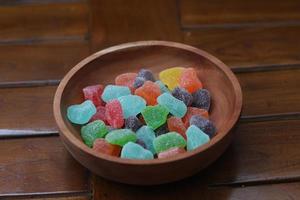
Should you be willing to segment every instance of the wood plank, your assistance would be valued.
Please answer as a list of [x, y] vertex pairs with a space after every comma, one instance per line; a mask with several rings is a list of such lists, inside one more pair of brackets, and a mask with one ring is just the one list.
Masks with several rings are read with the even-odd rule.
[[265, 65], [288, 64], [300, 64], [300, 55], [299, 57], [300, 46], [294, 44], [300, 44], [300, 39], [296, 36], [300, 34], [300, 26], [287, 26], [285, 27], [267, 27], [263, 28], [253, 27], [226, 28], [208, 29], [196, 29], [186, 30], [184, 33], [184, 42], [205, 50], [214, 55], [227, 64], [233, 67]]
[[16, 6], [0, 6], [0, 38], [1, 38], [0, 42], [8, 42], [18, 40], [18, 41], [26, 39], [37, 39], [58, 38], [70, 36], [77, 36], [86, 37], [88, 30], [88, 5], [84, 2], [79, 3], [72, 3], [32, 4]]
[[4, 139], [0, 140], [0, 186], [0, 197], [3, 196], [15, 194], [50, 192], [67, 191], [88, 191], [88, 171], [73, 159], [62, 144], [58, 137], [54, 136], [55, 137], [43, 137], [14, 139]]
[[197, 26], [201, 27], [206, 25], [211, 26], [225, 24], [244, 24], [255, 23], [255, 25], [259, 25], [262, 23], [277, 23], [300, 22], [300, 15], [299, 11], [300, 7], [300, 2], [297, 0], [288, 0], [284, 1], [276, 0], [272, 1], [272, 3], [258, 0], [246, 1], [233, 0], [225, 2], [221, 0], [204, 1], [190, 0], [180, 0], [180, 5], [179, 3], [181, 18], [181, 22], [184, 27], [193, 26]]

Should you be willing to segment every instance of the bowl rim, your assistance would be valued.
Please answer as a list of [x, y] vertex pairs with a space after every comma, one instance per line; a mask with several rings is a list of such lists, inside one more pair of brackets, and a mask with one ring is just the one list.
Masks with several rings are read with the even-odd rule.
[[[53, 107], [54, 117], [59, 129], [60, 136], [64, 136], [71, 143], [85, 153], [100, 159], [121, 164], [132, 165], [153, 165], [174, 162], [191, 157], [207, 150], [220, 141], [227, 135], [236, 123], [240, 116], [242, 105], [242, 91], [239, 83], [236, 77], [229, 67], [221, 61], [207, 52], [192, 46], [176, 42], [152, 40], [144, 41], [131, 42], [118, 45], [103, 49], [85, 58], [72, 68], [63, 78], [57, 88], [54, 98]], [[161, 159], [143, 160], [126, 159], [98, 153], [94, 152], [91, 148], [87, 147], [84, 143], [73, 135], [64, 122], [61, 110], [61, 98], [68, 81], [82, 68], [87, 64], [102, 56], [116, 51], [139, 47], [147, 47], [149, 46], [161, 46], [181, 49], [204, 57], [214, 64], [225, 73], [227, 77], [231, 82], [234, 89], [235, 99], [234, 112], [229, 122], [225, 124], [223, 128], [222, 127], [223, 132], [219, 133], [206, 144], [192, 151], [188, 151], [173, 157]]]

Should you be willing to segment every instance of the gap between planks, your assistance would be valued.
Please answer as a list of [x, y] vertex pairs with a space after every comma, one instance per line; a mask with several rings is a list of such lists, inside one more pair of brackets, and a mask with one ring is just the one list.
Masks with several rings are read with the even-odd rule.
[[4, 194], [0, 194], [0, 198], [7, 199], [7, 200], [14, 199], [21, 199], [28, 198], [32, 199], [41, 198], [54, 198], [52, 199], [67, 197], [74, 197], [72, 198], [79, 197], [86, 197], [90, 200], [92, 196], [92, 192], [86, 191], [60, 191], [58, 192], [46, 192], [28, 193], [16, 193]]

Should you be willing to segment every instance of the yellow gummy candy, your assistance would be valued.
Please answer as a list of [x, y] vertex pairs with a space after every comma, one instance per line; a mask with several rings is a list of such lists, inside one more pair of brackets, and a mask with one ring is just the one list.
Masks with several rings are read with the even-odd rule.
[[160, 80], [166, 85], [167, 85], [170, 90], [172, 90], [179, 85], [179, 83], [180, 77], [184, 68], [180, 67], [172, 67], [174, 68], [169, 68], [160, 72], [159, 75]]

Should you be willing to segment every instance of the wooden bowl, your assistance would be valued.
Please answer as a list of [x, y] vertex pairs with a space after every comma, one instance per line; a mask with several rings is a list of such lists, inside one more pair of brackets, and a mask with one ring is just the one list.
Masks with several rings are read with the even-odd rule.
[[[173, 42], [159, 41], [141, 41], [116, 46], [102, 50], [86, 58], [69, 71], [58, 86], [54, 100], [54, 114], [56, 122], [60, 131], [60, 136], [66, 147], [76, 160], [96, 174], [105, 178], [119, 182], [130, 184], [147, 185], [160, 184], [175, 181], [192, 175], [200, 171], [218, 158], [224, 151], [229, 144], [232, 138], [232, 129], [240, 115], [242, 103], [242, 95], [240, 86], [235, 76], [227, 66], [216, 58], [209, 54], [199, 49], [183, 44]], [[212, 105], [210, 111], [210, 117], [217, 127], [218, 133], [210, 142], [195, 150], [172, 158], [165, 159], [143, 160], [135, 160], [123, 159], [102, 154], [96, 153], [82, 142], [80, 135], [80, 127], [72, 124], [68, 120], [66, 116], [67, 107], [72, 104], [82, 103], [82, 88], [89, 85], [114, 83], [114, 78], [119, 74], [127, 72], [136, 72], [143, 67], [151, 69], [157, 75], [161, 70], [175, 66], [190, 67], [195, 67], [204, 86], [211, 92], [212, 98]]]

